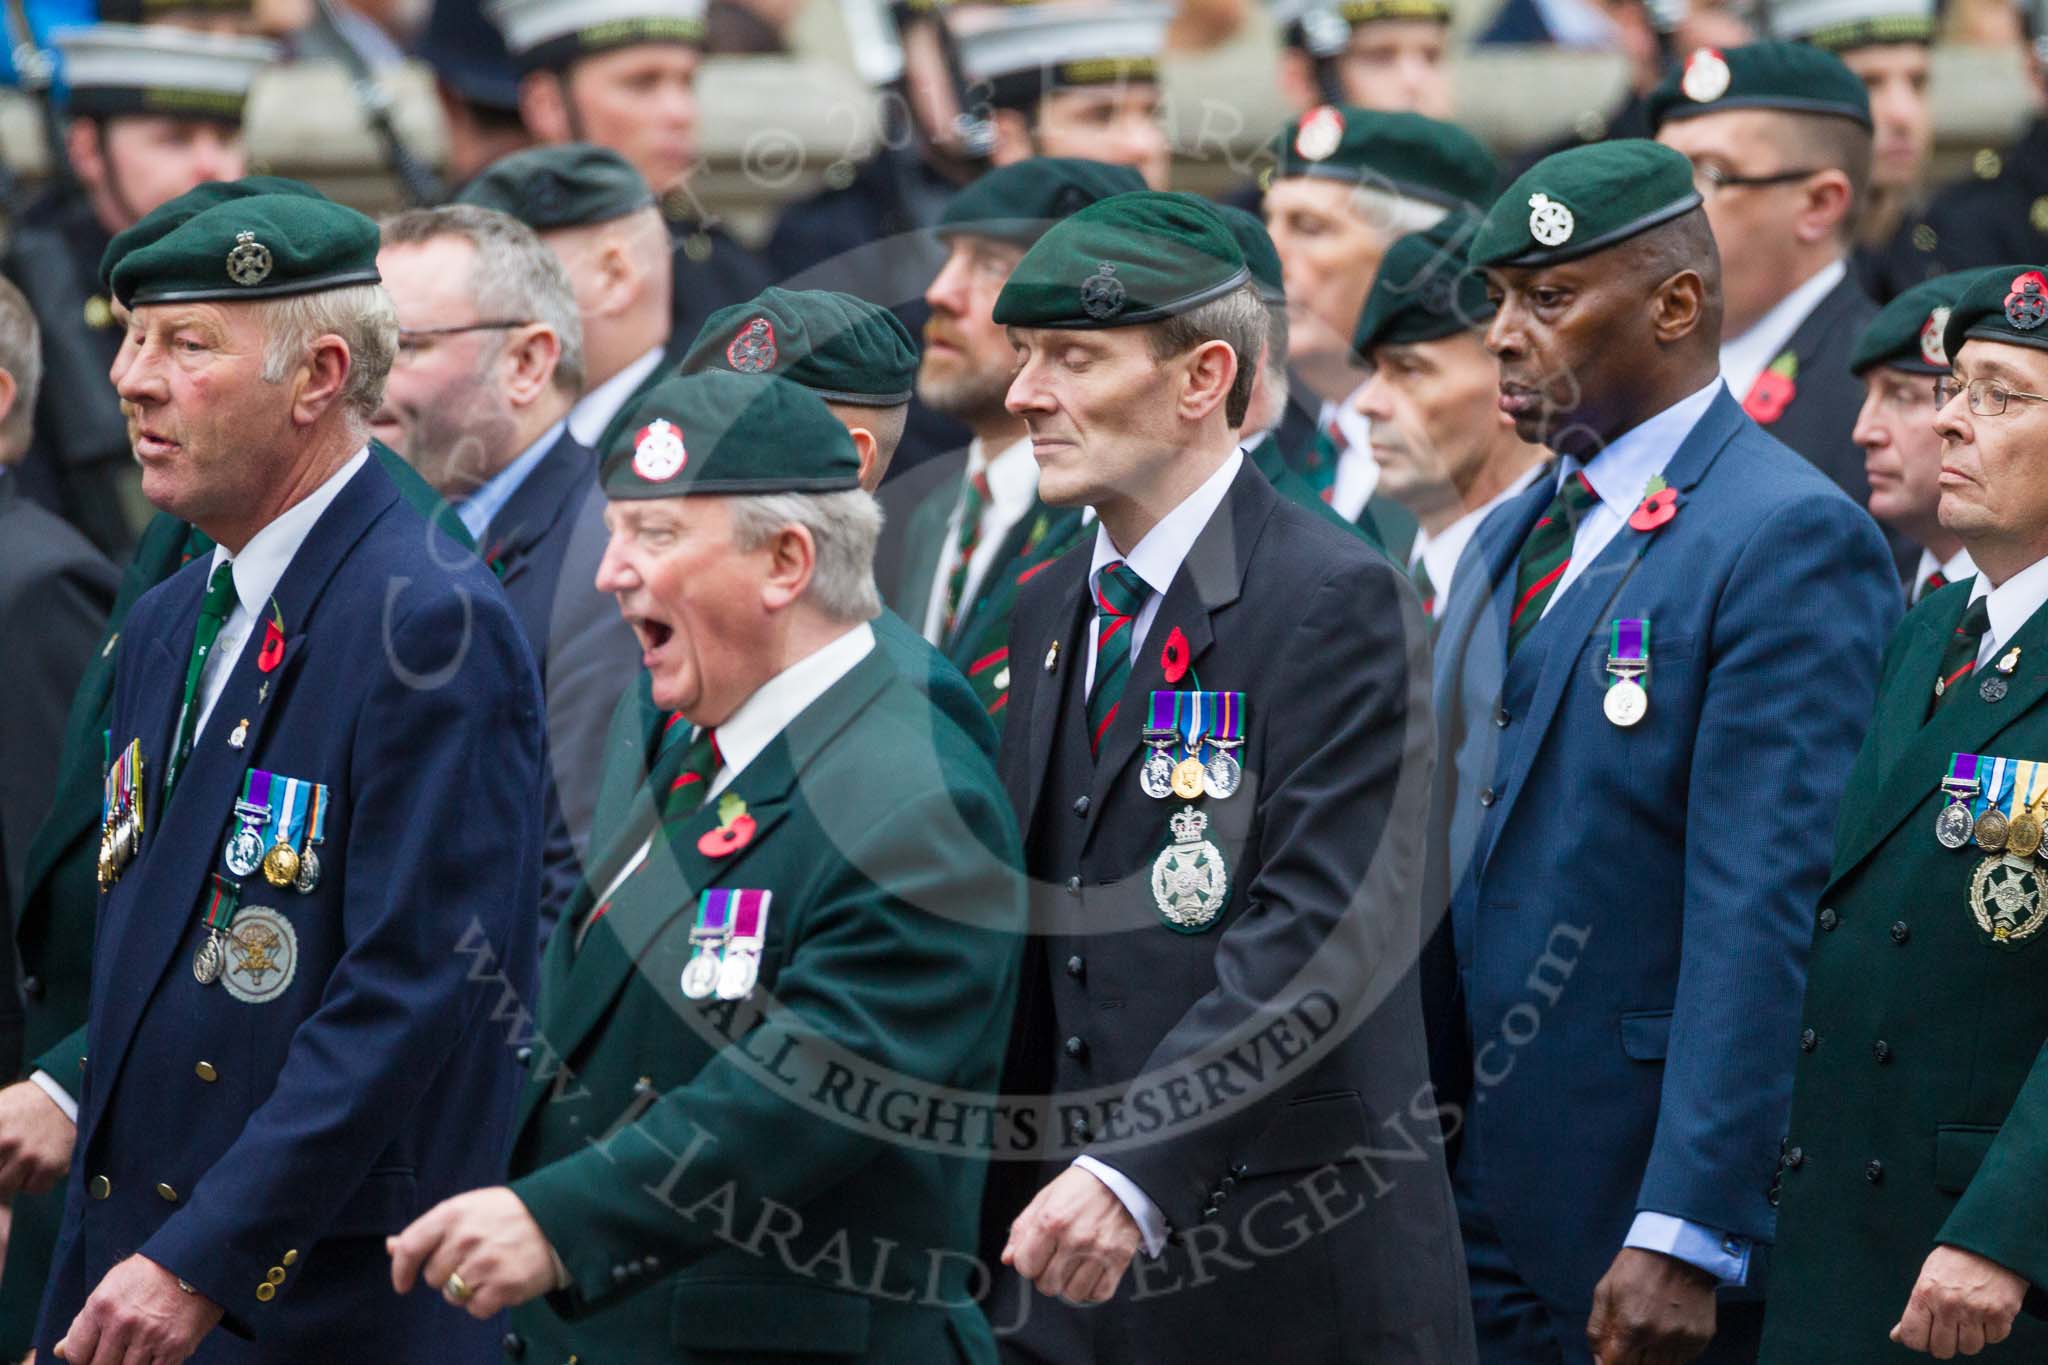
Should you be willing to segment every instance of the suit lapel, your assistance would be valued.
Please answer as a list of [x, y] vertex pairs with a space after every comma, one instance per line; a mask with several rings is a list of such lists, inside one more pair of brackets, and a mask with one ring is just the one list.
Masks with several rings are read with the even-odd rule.
[[[164, 808], [161, 796], [163, 767], [181, 695], [183, 661], [188, 653], [207, 570], [204, 562], [189, 567], [188, 603], [169, 620], [171, 635], [152, 642], [171, 662], [169, 687], [152, 682], [151, 721], [157, 735], [156, 774], [146, 779], [157, 794], [154, 849], [123, 878], [149, 877], [148, 906], [138, 905], [133, 895], [121, 899], [138, 913], [110, 918], [95, 957], [94, 998], [103, 1003], [91, 1040], [99, 1095], [109, 1094], [140, 1017], [186, 932], [218, 853], [243, 777], [286, 693], [305, 648], [306, 630], [320, 594], [363, 533], [397, 496], [387, 476], [371, 461], [352, 478], [318, 520], [290, 562], [273, 598], [286, 630], [283, 658], [267, 671], [260, 666], [267, 616], [256, 622], [178, 779], [174, 807]], [[229, 738], [244, 719], [249, 725], [239, 748]]]
[[[1248, 560], [1278, 496], [1250, 461], [1243, 462], [1223, 500], [1195, 540], [1170, 586], [1132, 663], [1115, 721], [1105, 733], [1094, 771], [1085, 839], [1092, 839], [1107, 803], [1105, 797], [1138, 752], [1151, 691], [1192, 684], [1199, 677], [1200, 665], [1213, 641], [1212, 615], [1239, 600]], [[1164, 644], [1176, 628], [1184, 634], [1189, 650], [1189, 674], [1179, 683], [1167, 684], [1161, 661]]]
[[951, 510], [959, 496], [959, 481], [949, 480], [919, 504], [908, 521], [898, 612], [922, 634], [932, 598], [942, 587], [935, 581]]
[[1021, 823], [1028, 828], [1049, 768], [1061, 701], [1068, 691], [1063, 682], [1071, 670], [1086, 670], [1089, 614], [1086, 588], [1091, 556], [1075, 551], [1045, 571], [1056, 615], [1047, 643], [1053, 666], [1038, 658], [1013, 660], [1013, 667], [1041, 668], [1045, 674], [1034, 685], [1029, 724], [1029, 743], [1025, 762], [1028, 774], [1018, 813]]
[[[1588, 640], [1595, 637], [1604, 618], [1638, 564], [1664, 533], [1638, 531], [1625, 524], [1599, 555], [1551, 606], [1548, 619], [1537, 628], [1548, 637], [1538, 681], [1507, 772], [1504, 795], [1493, 828], [1505, 828], [1537, 754], [1554, 727], [1552, 721]], [[1741, 410], [1724, 390], [1713, 401], [1667, 463], [1664, 478], [1677, 491], [1681, 518], [1685, 500], [1742, 422]]]
[[533, 547], [580, 501], [580, 495], [595, 485], [594, 458], [570, 436], [565, 428], [552, 447], [519, 485], [493, 518], [482, 539], [485, 546], [484, 559], [507, 587], [526, 571]]
[[[1871, 817], [1853, 841], [1841, 848], [1834, 873], [1837, 878], [1854, 868], [1937, 789], [1954, 752], [1993, 754], [2000, 734], [2048, 697], [2048, 610], [2037, 610], [1994, 659], [2016, 646], [2022, 651], [2005, 698], [1987, 703], [1977, 691], [1983, 671], [1964, 680], [1965, 694], [1920, 723], [1911, 702], [1928, 703], [1939, 662], [1941, 631], [1931, 627], [1902, 662], [1879, 713], [1887, 725], [1911, 720], [1913, 727], [1888, 769], [1881, 768], [1870, 804]], [[1967, 603], [1967, 593], [1958, 594], [1957, 620]], [[2048, 753], [2004, 755], [2022, 758], [2048, 758]], [[1941, 623], [1952, 632], [1954, 621]]]

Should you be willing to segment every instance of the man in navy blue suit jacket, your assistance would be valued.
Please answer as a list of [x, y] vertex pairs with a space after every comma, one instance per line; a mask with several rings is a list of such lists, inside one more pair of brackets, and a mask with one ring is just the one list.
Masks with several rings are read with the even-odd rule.
[[391, 1298], [380, 1239], [444, 1196], [498, 1176], [519, 1074], [492, 1012], [514, 993], [530, 994], [541, 825], [540, 704], [532, 660], [492, 575], [406, 505], [365, 444], [396, 338], [390, 302], [377, 283], [375, 224], [326, 200], [262, 196], [222, 204], [118, 262], [113, 281], [140, 341], [119, 388], [135, 415], [145, 494], [160, 508], [200, 526], [219, 546], [140, 599], [129, 616], [109, 735], [98, 932], [88, 1025], [0, 1101], [0, 1145], [58, 1136], [72, 1163], [65, 1211], [36, 1337], [40, 1358], [96, 1365], [139, 1359], [292, 1362], [334, 1358], [482, 1361], [495, 1356], [495, 1332], [422, 1296]]
[[1874, 523], [1820, 473], [1745, 417], [1717, 376], [1720, 266], [1686, 159], [1649, 142], [1623, 139], [1542, 160], [1495, 203], [1469, 251], [1500, 305], [1486, 338], [1501, 363], [1500, 404], [1523, 438], [1558, 450], [1560, 466], [1484, 523], [1456, 575], [1437, 648], [1435, 694], [1440, 726], [1433, 879], [1449, 913], [1430, 972], [1438, 1083], [1463, 1116], [1455, 1174], [1483, 1361], [1552, 1363], [1753, 1359], [1808, 948], [1836, 810], [1872, 704], [1882, 644], [1900, 609], [1888, 554]]

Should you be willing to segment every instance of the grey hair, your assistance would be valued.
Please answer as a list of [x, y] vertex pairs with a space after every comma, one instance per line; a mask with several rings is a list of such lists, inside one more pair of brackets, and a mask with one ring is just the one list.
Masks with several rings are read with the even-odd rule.
[[1449, 208], [1428, 201], [1370, 185], [1360, 185], [1353, 190], [1350, 201], [1353, 211], [1364, 221], [1385, 235], [1388, 240], [1413, 232], [1428, 231], [1449, 216]]
[[15, 393], [13, 405], [0, 427], [0, 464], [6, 464], [26, 450], [33, 437], [33, 413], [41, 383], [43, 369], [39, 329], [32, 308], [20, 290], [10, 282], [0, 278], [0, 366], [14, 379]]
[[583, 331], [571, 281], [561, 261], [526, 224], [505, 213], [475, 205], [459, 204], [408, 210], [384, 220], [381, 226], [383, 246], [418, 244], [449, 236], [466, 242], [474, 252], [468, 288], [481, 320], [525, 320], [546, 325], [557, 336], [559, 352], [553, 379], [555, 388], [573, 395], [582, 391], [585, 374]]
[[262, 380], [270, 384], [281, 383], [293, 368], [306, 360], [315, 340], [324, 335], [337, 335], [349, 349], [350, 369], [340, 398], [354, 433], [361, 436], [380, 405], [397, 346], [398, 325], [396, 309], [380, 284], [361, 284], [259, 302], [264, 333]]
[[868, 493], [857, 489], [823, 494], [790, 493], [731, 497], [730, 506], [734, 542], [741, 551], [757, 550], [784, 529], [795, 524], [807, 530], [815, 546], [816, 564], [804, 596], [831, 619], [844, 622], [868, 621], [880, 613], [881, 605], [873, 574], [874, 555], [883, 520], [880, 504]]
[[1243, 428], [1256, 378], [1261, 348], [1266, 345], [1270, 326], [1268, 307], [1250, 283], [1180, 315], [1147, 326], [1150, 353], [1156, 361], [1166, 361], [1211, 341], [1221, 340], [1230, 346], [1238, 359], [1237, 370], [1224, 404], [1227, 423], [1234, 430]]

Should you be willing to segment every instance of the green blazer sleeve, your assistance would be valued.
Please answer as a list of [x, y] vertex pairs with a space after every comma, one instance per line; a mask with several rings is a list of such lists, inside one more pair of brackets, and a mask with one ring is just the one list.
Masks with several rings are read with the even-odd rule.
[[2023, 1276], [2034, 1287], [2048, 1287], [2048, 1190], [2041, 1178], [2048, 1165], [2048, 1048], [2041, 1050], [2018, 1097], [1976, 1173], [1940, 1231], [1936, 1241], [1981, 1255]]

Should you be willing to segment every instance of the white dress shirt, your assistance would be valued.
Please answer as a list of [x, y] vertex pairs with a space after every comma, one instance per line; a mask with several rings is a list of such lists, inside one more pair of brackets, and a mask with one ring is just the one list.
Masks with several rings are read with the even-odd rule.
[[1981, 641], [1978, 656], [1978, 666], [1982, 667], [2004, 648], [2025, 624], [2048, 600], [2048, 559], [2041, 559], [1994, 587], [1981, 572], [1975, 577], [1970, 602], [1986, 597], [1990, 624]]
[[945, 535], [930, 586], [922, 633], [934, 646], [944, 642], [948, 582], [956, 567], [968, 484], [975, 473], [985, 473], [990, 493], [980, 512], [976, 546], [969, 560], [961, 596], [962, 607], [974, 600], [1006, 537], [1029, 514], [1036, 501], [1039, 472], [1029, 435], [990, 457], [979, 437], [969, 445], [967, 470], [946, 525]]
[[[268, 616], [274, 590], [322, 514], [369, 458], [367, 444], [325, 481], [250, 538], [239, 555], [231, 556], [224, 546], [215, 546], [208, 569], [208, 578], [223, 563], [230, 563], [237, 598], [202, 668], [197, 701], [199, 708], [193, 731], [193, 746], [196, 751], [213, 710], [258, 621]], [[77, 1118], [77, 1101], [49, 1074], [39, 1069], [30, 1076], [75, 1125]], [[296, 628], [297, 623], [285, 622], [287, 633]]]
[[595, 449], [598, 440], [628, 399], [659, 362], [663, 353], [658, 345], [644, 354], [609, 379], [583, 395], [571, 410], [567, 419], [569, 430], [580, 444]]
[[1555, 486], [1583, 471], [1600, 500], [1579, 521], [1568, 566], [1543, 609], [1546, 615], [1620, 531], [1642, 502], [1647, 481], [1661, 473], [1723, 387], [1718, 379], [1618, 437], [1588, 463], [1569, 456], [1560, 462]]
[[1318, 417], [1319, 430], [1326, 431], [1335, 424], [1343, 441], [1329, 494], [1329, 505], [1347, 520], [1356, 523], [1376, 489], [1381, 470], [1371, 451], [1371, 424], [1347, 402], [1324, 403]]
[[[706, 802], [722, 793], [794, 720], [857, 666], [876, 646], [872, 627], [864, 621], [771, 678], [754, 691], [717, 729], [717, 752], [721, 762], [707, 793]], [[656, 831], [649, 836], [608, 883], [594, 904], [603, 906], [650, 855]], [[578, 947], [592, 920], [577, 926]]]
[[1966, 548], [1960, 549], [1947, 561], [1938, 561], [1930, 550], [1923, 549], [1912, 579], [1907, 586], [1908, 606], [1917, 605], [1924, 595], [1922, 588], [1931, 574], [1940, 573], [1947, 584], [1958, 583], [1976, 575], [1977, 569]]
[[535, 442], [456, 505], [456, 514], [473, 539], [481, 545], [492, 520], [558, 441], [565, 427], [565, 421], [557, 421]]
[[1846, 274], [1846, 264], [1840, 259], [1827, 265], [1780, 300], [1766, 314], [1741, 335], [1722, 344], [1720, 352], [1721, 374], [1738, 401], [1744, 399], [1759, 376], [1783, 351], [1797, 329]]
[[1497, 507], [1527, 490], [1543, 472], [1543, 464], [1537, 464], [1529, 468], [1486, 503], [1465, 513], [1452, 523], [1433, 535], [1423, 530], [1418, 530], [1408, 565], [1411, 576], [1418, 561], [1425, 567], [1434, 596], [1432, 616], [1441, 616], [1448, 603], [1452, 578], [1459, 560], [1481, 522]]
[[[1098, 526], [1089, 578], [1091, 594], [1096, 594], [1099, 577], [1105, 565], [1121, 559], [1137, 572], [1152, 591], [1126, 634], [1133, 659], [1138, 655], [1163, 598], [1189, 552], [1221, 504], [1244, 459], [1239, 448], [1195, 492], [1160, 520], [1128, 554], [1120, 554], [1104, 528]], [[1103, 1181], [1139, 1226], [1146, 1255], [1156, 1257], [1164, 1247], [1167, 1233], [1166, 1219], [1159, 1208], [1129, 1177], [1091, 1156], [1081, 1155], [1073, 1163]], [[1090, 620], [1087, 680], [1092, 689], [1097, 648], [1095, 619]]]

